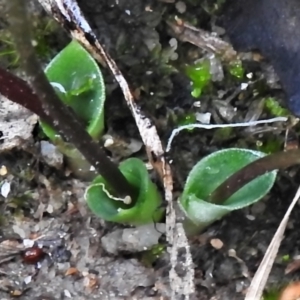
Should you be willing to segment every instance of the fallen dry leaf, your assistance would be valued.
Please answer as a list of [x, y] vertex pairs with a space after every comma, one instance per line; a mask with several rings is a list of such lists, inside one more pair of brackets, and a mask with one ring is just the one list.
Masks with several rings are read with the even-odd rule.
[[69, 268], [66, 272], [65, 275], [66, 276], [74, 275], [78, 274], [78, 269], [74, 267]]
[[278, 300], [295, 300], [300, 299], [300, 281], [289, 284], [287, 287], [284, 288], [279, 297]]
[[285, 275], [289, 274], [296, 271], [300, 269], [300, 259], [296, 259], [294, 260], [288, 264], [285, 270]]

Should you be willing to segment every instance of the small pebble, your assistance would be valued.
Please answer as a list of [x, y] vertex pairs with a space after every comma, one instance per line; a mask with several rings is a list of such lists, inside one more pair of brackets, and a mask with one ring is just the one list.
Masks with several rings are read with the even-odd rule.
[[246, 90], [249, 85], [248, 83], [242, 83], [241, 86], [241, 90]]
[[224, 245], [222, 241], [220, 239], [214, 238], [215, 239], [211, 239], [210, 242], [211, 246], [216, 249], [218, 250], [222, 248]]
[[2, 165], [0, 168], [0, 176], [5, 176], [7, 174], [7, 170], [6, 166]]
[[48, 165], [56, 168], [59, 169], [62, 167], [63, 163], [63, 156], [61, 152], [52, 144], [47, 141], [41, 141], [40, 146], [41, 144], [41, 154], [45, 161]]
[[71, 293], [67, 290], [65, 289], [64, 291], [64, 295], [69, 298], [72, 298]]
[[6, 181], [2, 184], [1, 189], [1, 194], [4, 198], [8, 198], [7, 197], [10, 192], [11, 188], [11, 184], [8, 182]]
[[201, 123], [204, 124], [210, 124], [211, 120], [211, 113], [207, 112], [208, 113], [198, 113], [194, 114], [196, 115], [196, 120]]
[[178, 12], [182, 14], [186, 12], [186, 4], [182, 1], [178, 1], [175, 5], [176, 8]]
[[169, 41], [169, 43], [170, 47], [174, 49], [175, 50], [176, 50], [178, 46], [178, 42], [176, 38], [171, 38]]

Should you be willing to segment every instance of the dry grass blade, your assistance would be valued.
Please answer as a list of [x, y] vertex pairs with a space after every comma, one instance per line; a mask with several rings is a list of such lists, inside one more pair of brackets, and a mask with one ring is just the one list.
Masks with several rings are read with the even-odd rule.
[[207, 51], [215, 54], [220, 56], [224, 61], [230, 62], [235, 60], [239, 60], [237, 52], [233, 49], [232, 45], [224, 41], [220, 38], [211, 33], [195, 27], [188, 23], [176, 17], [174, 21], [169, 21], [167, 22], [173, 31], [176, 38], [183, 42], [188, 42], [194, 45]]
[[253, 278], [245, 298], [245, 300], [260, 300], [272, 267], [278, 251], [281, 241], [283, 238], [284, 233], [290, 214], [300, 197], [300, 185], [295, 196], [290, 205], [276, 232], [270, 244], [260, 265], [254, 277]]

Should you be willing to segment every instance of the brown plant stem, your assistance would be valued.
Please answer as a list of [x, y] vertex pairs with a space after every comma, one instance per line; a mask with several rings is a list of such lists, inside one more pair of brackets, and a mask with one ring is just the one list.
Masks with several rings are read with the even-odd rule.
[[51, 119], [44, 112], [40, 101], [38, 97], [32, 90], [29, 86], [26, 81], [5, 70], [0, 67], [0, 93], [9, 100], [19, 104], [26, 108], [32, 112], [37, 115], [47, 123], [52, 123]]
[[248, 183], [254, 179], [260, 176], [272, 171], [281, 169], [285, 169], [293, 165], [300, 163], [300, 150], [292, 150], [285, 152], [280, 152], [268, 155], [261, 158], [247, 165], [240, 170], [235, 173], [231, 176], [215, 189], [212, 193], [210, 197], [210, 202], [217, 204], [222, 204], [236, 192]]
[[98, 173], [103, 176], [109, 184], [120, 197], [124, 197], [129, 195], [134, 199], [135, 191], [127, 181], [116, 165], [107, 157], [100, 144], [92, 139], [85, 129], [84, 125], [76, 116], [73, 111], [65, 106], [60, 100], [52, 87], [48, 81], [39, 63], [32, 45], [31, 24], [27, 14], [26, 1], [22, 0], [10, 0], [6, 2], [8, 9], [8, 17], [10, 24], [10, 30], [16, 45], [16, 49], [20, 57], [21, 66], [25, 72], [29, 83], [41, 102], [44, 113], [52, 120], [51, 124], [60, 134], [66, 138], [68, 142], [72, 143], [95, 168]]

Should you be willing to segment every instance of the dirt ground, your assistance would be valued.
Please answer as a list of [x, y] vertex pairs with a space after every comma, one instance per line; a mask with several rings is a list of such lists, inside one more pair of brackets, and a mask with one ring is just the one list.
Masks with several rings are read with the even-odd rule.
[[[92, 215], [86, 206], [83, 197], [84, 191], [88, 184], [72, 177], [63, 164], [58, 168], [50, 167], [41, 153], [40, 140], [45, 139], [35, 124], [28, 139], [15, 148], [0, 151], [0, 183], [1, 187], [0, 204], [1, 211], [0, 222], [0, 299], [77, 299], [119, 300], [124, 299], [169, 299], [171, 291], [169, 286], [168, 271], [170, 267], [168, 254], [165, 250], [155, 259], [149, 258], [149, 251], [138, 252], [116, 247], [114, 238], [125, 229], [123, 226], [105, 222]], [[78, 2], [93, 28], [130, 83], [144, 111], [156, 124], [162, 140], [165, 144], [171, 133], [188, 114], [211, 112], [211, 122], [225, 124], [274, 117], [264, 106], [264, 98], [274, 97], [284, 106], [284, 94], [268, 62], [260, 57], [254, 60], [252, 55], [243, 55], [244, 74], [253, 74], [239, 78], [232, 76], [224, 65], [214, 72], [220, 79], [213, 80], [198, 99], [192, 98], [190, 81], [184, 72], [184, 66], [208, 54], [195, 46], [177, 40], [167, 22], [176, 15], [197, 27], [209, 31], [217, 31], [227, 40], [226, 34], [216, 23], [218, 19], [216, 6], [209, 1], [188, 1], [91, 0]], [[234, 212], [211, 226], [202, 234], [189, 238], [195, 271], [196, 293], [190, 299], [212, 300], [243, 299], [248, 286], [297, 188], [300, 173], [298, 166], [280, 173], [273, 189], [262, 201], [248, 208]], [[180, 194], [187, 176], [193, 165], [206, 155], [222, 148], [237, 147], [256, 149], [282, 148], [285, 140], [285, 127], [279, 123], [248, 128], [237, 128], [230, 131], [197, 129], [180, 133], [176, 138], [171, 152], [175, 182], [175, 196]], [[106, 131], [119, 141], [119, 147], [109, 149], [109, 153], [116, 162], [130, 156], [136, 156], [146, 161], [146, 155], [137, 129], [120, 91], [108, 70], [103, 69], [107, 90], [106, 113]], [[267, 285], [268, 289], [277, 288], [299, 277], [298, 271], [285, 275], [286, 266], [299, 254], [299, 240], [300, 211], [298, 205], [292, 213], [287, 230]], [[68, 42], [68, 36], [57, 26], [51, 32], [43, 33], [50, 49], [41, 47], [40, 57], [43, 65]], [[31, 264], [20, 254], [25, 241], [38, 236], [48, 254], [36, 264]], [[35, 1], [31, 1], [37, 20], [46, 19], [45, 14]], [[4, 56], [0, 63], [18, 73], [18, 69], [10, 65], [11, 57]], [[218, 238], [224, 245], [218, 250], [211, 241]], [[1, 34], [5, 31], [6, 25], [1, 16]], [[158, 237], [160, 245], [165, 246], [164, 235]], [[0, 109], [0, 118], [7, 118], [6, 111]], [[133, 141], [138, 146], [133, 151], [128, 145]], [[202, 101], [200, 107], [193, 105], [198, 100]], [[6, 47], [2, 36], [0, 47]], [[241, 89], [242, 83], [247, 84], [247, 89]], [[3, 184], [7, 185], [8, 193], [3, 190]]]

